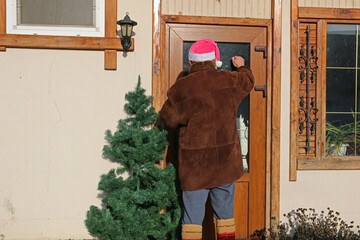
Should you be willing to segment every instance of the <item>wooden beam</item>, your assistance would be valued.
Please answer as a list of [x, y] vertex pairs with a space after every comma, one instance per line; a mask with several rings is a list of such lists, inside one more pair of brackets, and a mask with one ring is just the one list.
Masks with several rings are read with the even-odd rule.
[[348, 20], [360, 19], [360, 9], [358, 8], [330, 8], [310, 7], [300, 7], [299, 10], [299, 18], [323, 19], [350, 19]]
[[105, 53], [104, 60], [104, 69], [107, 70], [116, 70], [117, 68], [117, 50], [105, 50], [104, 55]]
[[154, 98], [153, 105], [158, 112], [161, 107], [161, 94], [162, 87], [160, 86], [162, 81], [161, 80], [161, 70], [163, 66], [161, 66], [162, 52], [161, 30], [161, 0], [153, 0], [153, 10], [152, 19], [153, 23], [152, 32], [152, 95]]
[[316, 86], [317, 84], [316, 91], [316, 105], [318, 107], [319, 112], [317, 113], [318, 117], [318, 122], [316, 128], [316, 159], [319, 160], [325, 155], [326, 147], [326, 51], [327, 45], [326, 41], [327, 35], [327, 25], [326, 21], [321, 19], [322, 20], [318, 20], [317, 27], [317, 58], [318, 56], [317, 64], [318, 68], [317, 73]]
[[117, 37], [117, 0], [106, 0], [105, 3], [105, 37], [113, 38]]
[[6, 0], [0, 0], [0, 34], [5, 34], [6, 32]]
[[320, 157], [325, 156], [326, 150], [326, 84], [326, 75], [327, 55], [327, 24], [326, 20], [319, 20], [323, 23], [320, 30], [321, 34], [321, 39], [318, 40], [321, 41], [321, 55], [318, 57], [322, 59], [319, 65], [320, 69], [320, 76], [318, 80], [321, 84], [320, 86], [321, 88], [321, 99], [322, 103], [319, 110], [321, 111], [320, 115], [321, 129], [321, 139], [322, 137], [321, 146], [321, 152]]
[[271, 19], [248, 19], [244, 18], [222, 17], [214, 17], [194, 16], [172, 15], [162, 15], [162, 17], [166, 23], [187, 23], [198, 24], [219, 25], [230, 25], [243, 26], [241, 25], [248, 26], [267, 26], [271, 23]]
[[[106, 0], [105, 3], [105, 37], [108, 38], [116, 38], [117, 36], [117, 0]], [[104, 69], [107, 70], [116, 70], [117, 68], [117, 51], [115, 50], [105, 50], [104, 55]]]
[[267, 63], [267, 84], [266, 82], [267, 88], [267, 107], [266, 111], [267, 116], [266, 131], [266, 208], [265, 229], [269, 229], [271, 225], [271, 197], [272, 199], [271, 192], [271, 172], [272, 146], [271, 142], [272, 136], [272, 120], [270, 116], [272, 115], [272, 81], [273, 83], [272, 74], [272, 64], [273, 56], [272, 58], [273, 51], [272, 53], [273, 29], [272, 22], [267, 28], [267, 48], [268, 52]]
[[298, 160], [298, 169], [301, 170], [360, 170], [360, 160], [358, 159], [346, 160], [343, 158], [341, 159], [337, 158], [339, 159], [311, 160], [313, 159]]
[[[0, 0], [0, 34], [6, 34], [6, 0]], [[0, 51], [6, 51], [6, 47], [1, 45], [3, 45], [2, 43], [0, 46]]]
[[272, 90], [272, 132], [271, 141], [272, 145], [271, 168], [271, 210], [270, 217], [271, 215], [271, 220], [270, 224], [272, 229], [276, 230], [280, 215], [280, 118], [281, 92], [281, 43], [282, 21], [282, 0], [272, 0], [273, 22], [273, 72], [272, 79], [273, 83]]
[[289, 181], [296, 181], [297, 175], [297, 145], [298, 115], [298, 79], [298, 70], [299, 40], [299, 36], [298, 5], [298, 0], [292, 0], [291, 3], [291, 77], [290, 81], [291, 87], [291, 94], [290, 99], [291, 103], [290, 118], [290, 150], [289, 173]]
[[[87, 37], [77, 37], [55, 36], [26, 35], [8, 34], [0, 35], [0, 41], [2, 45], [6, 47], [27, 48], [42, 48], [65, 49], [70, 49], [93, 50], [116, 50], [120, 51], [124, 50], [120, 42], [120, 38], [109, 38]], [[130, 39], [132, 40], [132, 45], [129, 51], [134, 51], [134, 39]]]

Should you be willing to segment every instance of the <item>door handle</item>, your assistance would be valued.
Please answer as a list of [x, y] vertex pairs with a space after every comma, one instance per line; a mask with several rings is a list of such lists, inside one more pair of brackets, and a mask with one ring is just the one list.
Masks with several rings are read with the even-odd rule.
[[263, 98], [266, 98], [267, 94], [266, 85], [258, 85], [254, 87], [254, 90], [257, 91], [262, 91], [263, 93]]

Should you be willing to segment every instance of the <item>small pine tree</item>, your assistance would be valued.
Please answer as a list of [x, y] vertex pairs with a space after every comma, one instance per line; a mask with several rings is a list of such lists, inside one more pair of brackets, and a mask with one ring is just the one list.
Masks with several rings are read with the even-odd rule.
[[[167, 133], [151, 126], [156, 120], [158, 116], [153, 107], [151, 107], [152, 97], [145, 95], [145, 91], [141, 86], [140, 75], [135, 91], [127, 93], [125, 97], [127, 101], [124, 107], [125, 111], [129, 116], [125, 119], [119, 120], [117, 131], [112, 134], [110, 130], [106, 130], [106, 138], [109, 144], [104, 146], [103, 151], [104, 155], [112, 161], [121, 164], [119, 168], [110, 170], [107, 174], [102, 175], [98, 187], [105, 195], [102, 200], [103, 206], [102, 210], [92, 205], [87, 213], [86, 225], [90, 234], [102, 240], [142, 240], [149, 239], [158, 240], [171, 238], [176, 239], [176, 230], [179, 224], [181, 213], [175, 182], [175, 168], [170, 164], [164, 169], [157, 168], [155, 164], [164, 157], [164, 152], [167, 145], [166, 137]], [[120, 175], [126, 172], [130, 175], [125, 180]]]

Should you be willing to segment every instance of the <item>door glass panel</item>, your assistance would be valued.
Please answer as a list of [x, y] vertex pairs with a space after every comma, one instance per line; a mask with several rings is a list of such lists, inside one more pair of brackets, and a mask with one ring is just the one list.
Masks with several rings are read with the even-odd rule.
[[[249, 140], [248, 135], [249, 137], [249, 96], [242, 101], [238, 108], [237, 115], [237, 124], [240, 142], [241, 146], [243, 163], [245, 172], [249, 172], [249, 145], [248, 147]], [[249, 67], [250, 59], [250, 44], [246, 43], [217, 43], [220, 51], [220, 59], [223, 63], [221, 68], [218, 68], [218, 70], [224, 70], [233, 71], [237, 69], [232, 65], [231, 57], [235, 56], [242, 56], [245, 60], [245, 65]], [[190, 41], [186, 42], [184, 40], [183, 51], [183, 71], [189, 71], [190, 65], [188, 59], [188, 53], [191, 46], [194, 42]]]

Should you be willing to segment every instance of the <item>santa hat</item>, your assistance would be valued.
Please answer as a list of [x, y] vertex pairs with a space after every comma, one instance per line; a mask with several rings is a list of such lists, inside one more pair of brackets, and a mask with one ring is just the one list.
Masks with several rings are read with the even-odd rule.
[[216, 65], [218, 68], [222, 66], [222, 62], [220, 60], [220, 54], [219, 49], [216, 43], [213, 41], [209, 39], [204, 39], [202, 40], [196, 41], [191, 47], [189, 51], [189, 61], [193, 61], [198, 62], [207, 61], [216, 59]]

